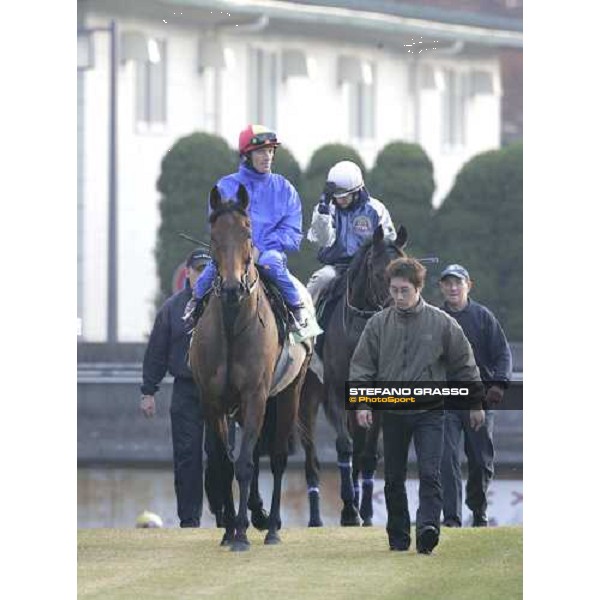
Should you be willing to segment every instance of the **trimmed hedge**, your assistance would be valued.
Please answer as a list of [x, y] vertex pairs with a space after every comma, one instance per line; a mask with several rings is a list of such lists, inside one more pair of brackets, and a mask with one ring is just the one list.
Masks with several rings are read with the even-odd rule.
[[183, 262], [187, 254], [193, 249], [193, 245], [179, 237], [178, 232], [184, 232], [198, 239], [205, 239], [207, 235], [207, 200], [210, 190], [219, 178], [237, 169], [237, 154], [231, 150], [223, 138], [210, 134], [197, 132], [179, 139], [168, 151], [161, 162], [161, 171], [157, 184], [157, 189], [161, 195], [159, 207], [161, 217], [155, 254], [160, 287], [156, 301], [159, 306], [172, 292], [172, 277], [177, 266]]
[[459, 263], [466, 267], [474, 281], [472, 297], [487, 306], [495, 313], [511, 341], [522, 340], [523, 315], [522, 310], [523, 276], [523, 217], [522, 213], [523, 197], [523, 147], [521, 142], [504, 148], [479, 154], [465, 164], [457, 176], [453, 187], [434, 219], [434, 226], [439, 246], [439, 255], [443, 264]]
[[313, 154], [309, 162], [305, 175], [304, 185], [302, 190], [303, 196], [303, 200], [310, 205], [311, 215], [313, 206], [318, 202], [321, 193], [325, 184], [327, 175], [330, 169], [338, 162], [344, 160], [350, 160], [356, 163], [365, 174], [366, 169], [363, 160], [355, 149], [350, 146], [339, 144], [327, 144], [317, 149]]
[[291, 182], [294, 187], [298, 190], [300, 189], [302, 182], [302, 172], [299, 164], [291, 152], [287, 148], [280, 146], [276, 151], [274, 160], [272, 166], [272, 171], [282, 175]]
[[420, 145], [399, 141], [395, 141], [386, 145], [378, 154], [373, 168], [368, 175], [367, 181], [370, 194], [384, 203], [390, 212], [396, 229], [402, 224], [407, 228], [409, 236], [407, 250], [410, 255], [421, 257], [432, 253], [430, 222], [433, 213], [432, 199], [435, 188], [433, 176], [433, 164]]

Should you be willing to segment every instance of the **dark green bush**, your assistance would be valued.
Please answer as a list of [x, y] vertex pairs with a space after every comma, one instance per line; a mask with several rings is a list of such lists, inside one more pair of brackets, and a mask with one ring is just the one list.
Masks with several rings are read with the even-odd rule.
[[365, 172], [365, 166], [363, 160], [355, 149], [349, 146], [341, 144], [327, 144], [317, 149], [312, 155], [305, 173], [304, 186], [302, 190], [303, 196], [303, 200], [312, 208], [318, 201], [324, 186], [328, 172], [337, 162], [344, 160], [350, 160], [354, 162]]
[[219, 178], [236, 170], [237, 166], [237, 156], [221, 137], [205, 133], [194, 133], [176, 141], [163, 158], [157, 188], [161, 195], [159, 206], [160, 216], [160, 224], [155, 255], [160, 285], [159, 295], [156, 300], [159, 304], [172, 293], [172, 278], [176, 268], [193, 248], [193, 245], [179, 237], [178, 232], [184, 232], [198, 239], [207, 238], [207, 201], [210, 190]]
[[290, 151], [286, 147], [282, 146], [276, 150], [275, 158], [273, 162], [272, 169], [273, 173], [278, 173], [282, 175], [291, 182], [298, 191], [301, 185], [302, 174], [300, 166]]
[[435, 187], [432, 162], [422, 148], [416, 144], [397, 141], [388, 144], [378, 153], [373, 169], [367, 174], [367, 183], [370, 194], [383, 202], [390, 212], [396, 228], [402, 223], [407, 229], [409, 234], [408, 254], [419, 257], [432, 253], [430, 222], [433, 211], [431, 202]]
[[475, 283], [472, 292], [472, 297], [489, 307], [497, 316], [511, 341], [522, 341], [522, 301], [523, 279], [522, 262], [523, 246], [522, 185], [523, 181], [522, 144], [518, 143], [499, 150], [489, 151], [476, 156], [462, 167], [449, 194], [434, 218], [434, 228], [439, 250], [439, 255], [444, 265], [450, 263], [459, 263], [466, 267]]

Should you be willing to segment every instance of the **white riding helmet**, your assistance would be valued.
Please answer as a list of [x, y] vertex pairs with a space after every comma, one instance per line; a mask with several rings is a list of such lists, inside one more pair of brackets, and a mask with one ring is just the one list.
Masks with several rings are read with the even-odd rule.
[[359, 190], [364, 186], [363, 176], [360, 167], [353, 162], [348, 160], [344, 160], [335, 164], [330, 170], [327, 177], [327, 181], [335, 183], [336, 189], [333, 195], [335, 199]]

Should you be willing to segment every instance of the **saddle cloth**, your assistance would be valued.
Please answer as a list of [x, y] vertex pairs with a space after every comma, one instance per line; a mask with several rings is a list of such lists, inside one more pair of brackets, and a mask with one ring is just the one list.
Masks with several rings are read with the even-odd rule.
[[297, 285], [303, 302], [309, 316], [308, 324], [300, 338], [295, 332], [287, 335], [276, 365], [269, 397], [275, 396], [291, 384], [298, 375], [307, 355], [312, 355], [314, 346], [314, 337], [323, 332], [317, 322], [311, 297], [305, 286], [292, 276], [292, 278]]

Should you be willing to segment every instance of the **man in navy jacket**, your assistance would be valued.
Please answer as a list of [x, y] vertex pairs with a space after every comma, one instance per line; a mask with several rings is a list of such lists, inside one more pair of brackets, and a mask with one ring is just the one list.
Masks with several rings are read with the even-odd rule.
[[[204, 268], [210, 262], [210, 256], [198, 248], [188, 256], [186, 263], [186, 279], [185, 288], [171, 296], [163, 305], [157, 314], [144, 357], [140, 407], [145, 417], [153, 417], [156, 409], [154, 397], [164, 377], [168, 371], [174, 378], [170, 412], [172, 432], [175, 489], [177, 501], [177, 509], [181, 527], [199, 527], [202, 512], [203, 490], [203, 455], [204, 419], [198, 391], [187, 363], [190, 334], [186, 332], [182, 318], [185, 307], [192, 295], [193, 286]], [[207, 427], [207, 452], [209, 460], [207, 470], [211, 467], [211, 455], [214, 451], [214, 439]], [[207, 471], [207, 493], [209, 493], [209, 475]]]
[[512, 356], [506, 337], [497, 319], [489, 309], [469, 298], [472, 283], [468, 271], [461, 265], [451, 264], [442, 272], [439, 283], [445, 302], [441, 308], [455, 319], [461, 326], [472, 347], [476, 362], [487, 391], [484, 406], [486, 416], [484, 425], [476, 431], [469, 426], [468, 411], [452, 407], [451, 403], [446, 404], [444, 431], [444, 449], [441, 468], [442, 476], [444, 526], [462, 527], [462, 482], [460, 460], [460, 439], [464, 433], [464, 446], [468, 464], [468, 477], [466, 487], [466, 503], [473, 514], [473, 527], [484, 527], [488, 525], [487, 510], [487, 491], [494, 472], [493, 425], [494, 421], [493, 406], [501, 402], [512, 373]]

